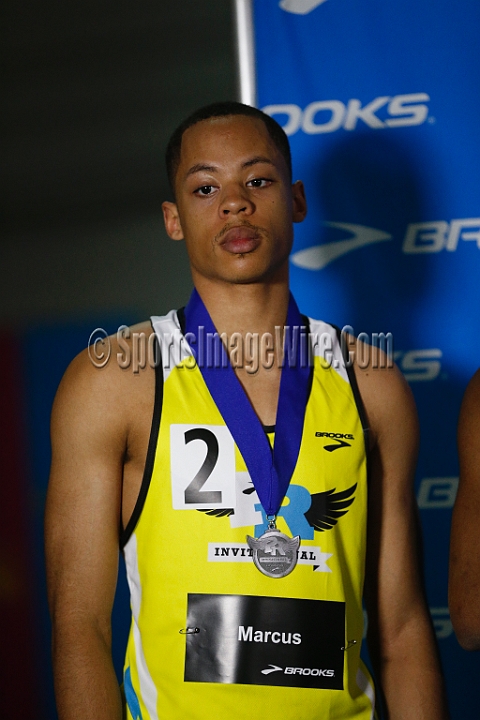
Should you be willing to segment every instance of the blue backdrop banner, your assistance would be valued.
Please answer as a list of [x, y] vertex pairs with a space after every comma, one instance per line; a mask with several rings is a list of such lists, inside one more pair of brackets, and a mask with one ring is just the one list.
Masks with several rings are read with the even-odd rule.
[[393, 342], [396, 360], [414, 390], [420, 417], [422, 436], [416, 488], [424, 532], [425, 570], [428, 598], [444, 665], [453, 720], [478, 719], [477, 684], [480, 673], [480, 656], [462, 652], [453, 633], [447, 605], [447, 581], [450, 516], [458, 482], [456, 427], [461, 398], [468, 380], [480, 363], [478, 270], [480, 258], [480, 197], [478, 193], [480, 92], [480, 64], [477, 57], [480, 4], [475, 0], [437, 0], [405, 0], [398, 4], [377, 0], [253, 0], [257, 105], [277, 119], [291, 138], [295, 178], [305, 181], [310, 216], [297, 229], [291, 261], [292, 288], [301, 311], [343, 327], [348, 324], [368, 341]]

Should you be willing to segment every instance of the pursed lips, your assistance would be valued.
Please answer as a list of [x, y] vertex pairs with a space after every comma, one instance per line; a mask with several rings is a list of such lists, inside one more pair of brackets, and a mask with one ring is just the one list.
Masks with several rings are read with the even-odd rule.
[[257, 229], [253, 227], [244, 225], [240, 225], [232, 228], [221, 234], [218, 243], [224, 250], [233, 254], [242, 254], [250, 252], [258, 247], [260, 240], [260, 235]]

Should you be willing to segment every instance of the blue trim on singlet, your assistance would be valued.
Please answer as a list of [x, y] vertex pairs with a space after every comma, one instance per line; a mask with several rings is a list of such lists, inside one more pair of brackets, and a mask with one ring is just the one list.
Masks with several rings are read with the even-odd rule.
[[129, 667], [125, 670], [124, 677], [124, 690], [127, 704], [129, 711], [132, 716], [133, 720], [143, 720], [141, 711], [139, 701], [133, 687], [131, 679], [131, 672]]

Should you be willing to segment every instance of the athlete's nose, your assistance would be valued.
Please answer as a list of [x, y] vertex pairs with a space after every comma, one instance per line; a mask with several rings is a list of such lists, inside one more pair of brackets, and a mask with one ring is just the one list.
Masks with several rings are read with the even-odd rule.
[[223, 218], [229, 215], [233, 215], [242, 214], [249, 215], [254, 211], [254, 206], [245, 188], [240, 185], [233, 185], [225, 188], [220, 205], [220, 213]]

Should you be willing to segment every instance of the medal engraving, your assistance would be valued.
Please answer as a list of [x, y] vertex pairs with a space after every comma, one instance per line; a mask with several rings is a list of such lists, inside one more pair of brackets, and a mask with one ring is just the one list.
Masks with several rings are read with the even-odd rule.
[[260, 538], [256, 539], [248, 535], [246, 537], [248, 545], [253, 552], [253, 560], [258, 570], [268, 577], [275, 578], [282, 578], [289, 574], [295, 567], [297, 563], [297, 552], [300, 545], [300, 536], [289, 537], [275, 528], [269, 528]]

